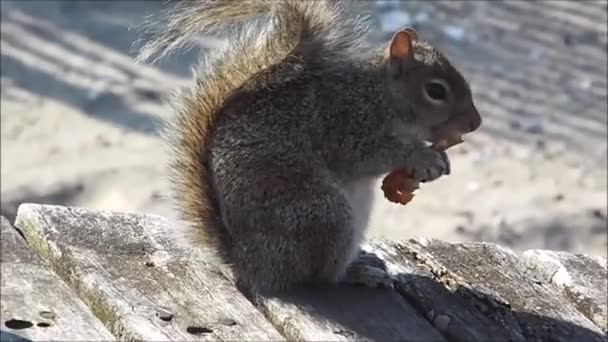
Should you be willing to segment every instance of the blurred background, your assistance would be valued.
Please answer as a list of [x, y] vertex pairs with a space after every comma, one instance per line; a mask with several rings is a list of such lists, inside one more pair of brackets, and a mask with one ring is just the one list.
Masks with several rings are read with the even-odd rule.
[[[537, 247], [607, 256], [607, 1], [418, 1], [368, 1], [366, 5], [377, 25], [373, 40], [388, 39], [396, 28], [414, 26], [422, 39], [428, 40], [445, 53], [470, 81], [477, 107], [485, 118], [482, 128], [450, 151], [453, 173], [419, 189], [414, 201], [404, 207], [387, 202], [378, 189], [369, 235], [373, 238], [406, 239], [414, 236], [456, 241], [494, 241], [519, 251]], [[163, 120], [172, 114], [162, 100], [176, 87], [188, 84], [198, 54], [221, 46], [223, 41], [216, 37], [200, 37], [196, 49], [176, 55], [157, 65], [134, 64], [131, 46], [137, 34], [131, 27], [139, 25], [147, 14], [157, 14], [164, 4], [160, 1], [11, 1], [1, 0], [1, 213], [12, 221], [19, 203], [28, 202], [81, 206], [90, 208], [158, 214], [174, 218], [164, 169], [169, 156], [157, 131]]]

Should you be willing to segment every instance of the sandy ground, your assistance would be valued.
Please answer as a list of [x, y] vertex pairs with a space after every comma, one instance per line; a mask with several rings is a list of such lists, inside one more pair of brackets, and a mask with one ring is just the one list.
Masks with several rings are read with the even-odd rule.
[[[379, 185], [369, 236], [403, 240], [415, 236], [457, 241], [495, 241], [519, 251], [535, 247], [607, 255], [606, 91], [606, 3], [542, 2], [438, 2], [416, 1], [399, 4], [382, 1], [374, 9], [380, 28], [389, 31], [398, 25], [415, 25], [423, 38], [432, 41], [447, 53], [469, 78], [477, 104], [485, 119], [483, 127], [463, 144], [450, 151], [454, 173], [422, 188], [409, 206], [392, 205], [382, 198]], [[157, 133], [159, 125], [170, 113], [161, 100], [171, 89], [189, 81], [189, 72], [197, 51], [188, 52], [157, 65], [135, 65], [130, 50], [135, 34], [129, 27], [160, 8], [161, 2], [147, 1], [1, 1], [1, 186], [2, 214], [13, 220], [19, 202], [51, 203], [174, 216], [169, 203], [165, 171], [168, 155]], [[208, 37], [201, 39], [202, 50], [216, 46], [217, 41]]]

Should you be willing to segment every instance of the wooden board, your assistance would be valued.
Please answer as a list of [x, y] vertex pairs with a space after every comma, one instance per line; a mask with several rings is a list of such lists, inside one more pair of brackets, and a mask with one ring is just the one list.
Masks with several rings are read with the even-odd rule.
[[552, 341], [606, 341], [606, 335], [584, 315], [552, 285], [542, 281], [540, 275], [526, 268], [524, 261], [510, 250], [491, 243], [469, 243], [453, 244], [435, 240], [413, 239], [408, 242], [395, 244], [395, 250], [403, 258], [413, 261], [417, 266], [427, 270], [435, 281], [440, 283], [463, 300], [469, 310], [476, 310], [513, 332], [515, 336], [522, 334], [527, 340]]
[[223, 275], [219, 269], [199, 256], [179, 247], [170, 237], [173, 227], [166, 219], [154, 216], [86, 210], [66, 207], [25, 204], [20, 206], [15, 225], [20, 228], [36, 252], [48, 259], [60, 275], [67, 280], [95, 313], [120, 340], [180, 341], [195, 340], [283, 340], [282, 336], [265, 318]]
[[0, 255], [1, 271], [0, 321], [2, 325], [0, 329], [1, 333], [0, 340], [5, 341], [49, 341], [53, 340], [68, 341], [111, 341], [115, 339], [97, 318], [90, 312], [86, 306], [66, 284], [40, 259], [30, 250], [23, 239], [4, 217], [0, 217], [1, 224], [1, 251]]
[[[226, 268], [215, 264], [205, 250], [185, 248], [171, 238], [174, 227], [168, 220], [155, 216], [29, 204], [20, 206], [16, 224], [23, 232], [32, 249], [49, 262], [53, 268], [76, 292], [119, 340], [217, 340], [400, 341], [606, 341], [606, 334], [600, 327], [605, 318], [606, 270], [605, 261], [563, 253], [532, 251], [520, 256], [498, 245], [483, 243], [452, 244], [435, 240], [413, 239], [407, 242], [374, 242], [366, 248], [386, 261], [389, 269], [397, 278], [396, 291], [343, 285], [294, 290], [276, 297], [247, 298], [236, 289]], [[32, 253], [17, 256], [12, 249], [3, 248], [3, 259], [31, 263]], [[2, 340], [17, 340], [18, 336], [3, 330]]]
[[403, 249], [407, 243], [389, 243], [377, 241], [372, 243], [364, 248], [369, 252], [374, 253], [385, 261], [390, 272], [396, 275], [398, 281], [396, 290], [411, 303], [433, 324], [435, 328], [443, 333], [449, 341], [473, 342], [478, 341], [526, 341], [518, 325], [513, 323], [514, 318], [511, 314], [509, 319], [498, 322], [488, 317], [488, 315], [472, 306], [462, 297], [446, 288], [441, 282], [437, 280], [432, 270], [420, 264]]
[[[322, 340], [443, 341], [442, 336], [402, 298], [394, 291], [347, 286], [329, 287], [293, 291], [275, 298], [257, 298], [256, 302], [269, 320], [239, 293], [227, 279], [225, 269], [208, 263], [203, 253], [181, 250], [166, 234], [171, 231], [170, 223], [159, 217], [152, 216], [89, 211], [82, 209], [51, 206], [21, 205], [16, 222], [41, 254], [46, 255], [87, 301], [105, 320], [121, 338], [162, 340], [167, 339], [183, 340], [199, 338], [241, 340], [278, 340], [282, 338], [272, 324], [289, 340]], [[153, 314], [157, 307], [165, 307], [175, 315], [170, 324], [161, 321]], [[194, 323], [213, 331], [197, 336], [184, 333], [185, 327]], [[239, 323], [228, 326], [222, 325], [222, 321]]]
[[608, 307], [608, 271], [605, 264], [601, 265], [593, 258], [585, 255], [554, 251], [540, 250], [532, 250], [522, 253], [528, 267], [538, 272], [541, 276], [542, 281], [557, 286], [572, 303], [587, 317], [606, 333], [608, 329], [607, 313]]

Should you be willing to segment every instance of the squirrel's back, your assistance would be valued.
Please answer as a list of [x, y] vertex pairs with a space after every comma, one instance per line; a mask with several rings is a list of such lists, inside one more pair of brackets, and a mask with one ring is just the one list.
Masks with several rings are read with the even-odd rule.
[[[246, 23], [230, 36], [226, 47], [209, 53], [203, 58], [197, 71], [195, 82], [188, 88], [174, 95], [170, 102], [175, 112], [165, 131], [171, 150], [173, 160], [170, 166], [170, 176], [178, 211], [182, 219], [190, 225], [192, 238], [215, 249], [225, 261], [229, 260], [224, 253], [230, 250], [227, 246], [231, 239], [226, 230], [216, 218], [217, 212], [209, 178], [208, 161], [210, 137], [224, 104], [232, 96], [238, 96], [238, 90], [259, 73], [289, 57], [299, 59], [306, 65], [320, 67], [334, 64], [338, 61], [352, 58], [365, 42], [366, 24], [364, 18], [345, 18], [341, 2], [300, 0], [290, 1], [262, 0], [211, 0], [207, 1], [182, 1], [161, 18], [148, 24], [147, 31], [151, 36], [142, 47], [138, 60], [145, 60], [156, 54], [161, 58], [178, 48], [184, 47], [193, 36], [199, 33], [217, 31], [222, 25], [237, 21]], [[260, 15], [266, 15], [264, 24], [258, 26], [251, 20]]]

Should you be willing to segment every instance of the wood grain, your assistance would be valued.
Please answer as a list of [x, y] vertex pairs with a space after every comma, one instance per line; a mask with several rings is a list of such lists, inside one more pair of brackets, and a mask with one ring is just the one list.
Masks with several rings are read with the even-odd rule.
[[116, 340], [97, 318], [89, 311], [87, 307], [65, 283], [40, 259], [30, 250], [23, 239], [4, 217], [0, 217], [1, 223], [1, 248], [0, 259], [2, 274], [1, 281], [0, 314], [2, 341], [49, 341], [53, 340], [72, 341], [109, 341]]
[[180, 249], [170, 238], [172, 226], [167, 220], [161, 217], [32, 204], [20, 206], [16, 223], [35, 250], [49, 260], [57, 271], [78, 293], [95, 313], [120, 340], [188, 341], [193, 340], [283, 340], [281, 336], [265, 318], [222, 274], [218, 268], [185, 249]]

